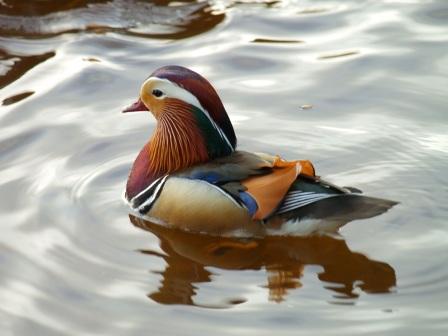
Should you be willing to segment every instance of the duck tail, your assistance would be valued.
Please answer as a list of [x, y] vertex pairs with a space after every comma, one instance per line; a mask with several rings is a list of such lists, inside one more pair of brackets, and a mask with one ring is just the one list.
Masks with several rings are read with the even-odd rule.
[[358, 193], [347, 193], [345, 194], [335, 195], [293, 210], [294, 211], [282, 214], [289, 219], [295, 218], [297, 219], [302, 218], [321, 219], [340, 222], [344, 224], [351, 221], [359, 219], [365, 219], [377, 216], [384, 213], [397, 204], [399, 203], [397, 202], [385, 199], [366, 196]]

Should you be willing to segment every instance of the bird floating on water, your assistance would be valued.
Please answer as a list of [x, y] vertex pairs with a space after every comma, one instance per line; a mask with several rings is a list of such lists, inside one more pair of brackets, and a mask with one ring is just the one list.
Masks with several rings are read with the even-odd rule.
[[233, 127], [221, 100], [212, 85], [203, 77], [190, 69], [179, 66], [165, 66], [154, 71], [142, 84], [138, 100], [122, 112], [150, 111], [158, 121], [155, 130], [134, 161], [126, 186], [126, 198], [133, 209], [143, 215], [162, 222], [170, 226], [190, 231], [221, 235], [237, 234], [255, 236], [270, 234], [308, 234], [320, 232], [335, 232], [343, 225], [352, 220], [368, 218], [384, 213], [397, 202], [362, 195], [358, 189], [336, 186], [318, 177], [311, 162], [306, 160], [287, 161], [278, 156], [237, 150], [237, 141]]

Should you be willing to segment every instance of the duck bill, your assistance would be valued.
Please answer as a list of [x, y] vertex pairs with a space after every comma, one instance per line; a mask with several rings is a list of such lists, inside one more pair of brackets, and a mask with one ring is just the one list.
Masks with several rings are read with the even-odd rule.
[[122, 110], [122, 113], [135, 112], [142, 112], [149, 111], [149, 110], [144, 104], [140, 98], [138, 100], [129, 106]]

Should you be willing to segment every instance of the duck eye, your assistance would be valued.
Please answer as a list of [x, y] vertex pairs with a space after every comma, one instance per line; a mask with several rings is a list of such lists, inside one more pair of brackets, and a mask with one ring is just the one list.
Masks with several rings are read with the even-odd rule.
[[152, 92], [152, 94], [156, 97], [160, 97], [164, 94], [163, 93], [162, 91], [158, 89], [154, 89]]

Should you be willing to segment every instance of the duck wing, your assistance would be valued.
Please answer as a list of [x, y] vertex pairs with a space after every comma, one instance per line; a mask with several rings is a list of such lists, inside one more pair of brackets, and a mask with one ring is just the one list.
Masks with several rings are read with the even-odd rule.
[[235, 151], [230, 155], [219, 158], [204, 164], [194, 166], [175, 173], [174, 176], [185, 178], [202, 180], [213, 184], [220, 185], [224, 184], [228, 182], [240, 181], [254, 175], [261, 175], [269, 173], [272, 167], [272, 157], [266, 155], [264, 156], [253, 153], [242, 151]]
[[398, 203], [390, 200], [362, 195], [361, 190], [350, 187], [339, 187], [321, 179], [317, 178], [312, 179], [303, 177], [297, 179], [293, 184], [283, 200], [273, 215], [282, 217], [286, 219], [293, 219], [300, 220], [305, 218], [310, 219], [323, 219], [344, 223], [357, 219], [361, 219], [370, 218], [382, 214]]
[[287, 194], [289, 190], [300, 174], [315, 179], [314, 168], [309, 161], [294, 161], [290, 162], [282, 160], [280, 157], [246, 152], [242, 151], [236, 151], [231, 155], [217, 159], [209, 163], [191, 167], [175, 174], [174, 176], [185, 178], [205, 181], [217, 187], [238, 204], [247, 208], [253, 220], [262, 220], [272, 215]]

